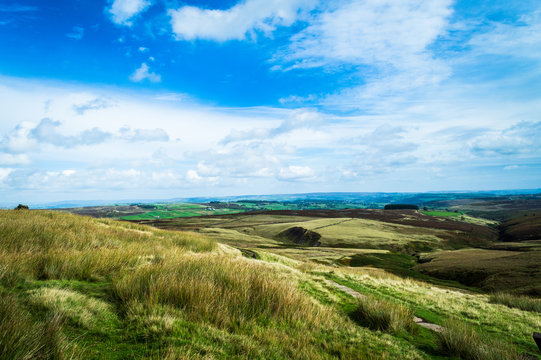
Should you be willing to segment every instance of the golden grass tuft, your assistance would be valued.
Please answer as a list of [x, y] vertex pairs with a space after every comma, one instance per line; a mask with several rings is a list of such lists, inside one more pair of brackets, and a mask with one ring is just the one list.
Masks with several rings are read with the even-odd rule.
[[445, 324], [442, 332], [437, 334], [441, 350], [451, 356], [455, 356], [465, 360], [518, 360], [519, 356], [516, 351], [507, 344], [490, 337], [486, 335], [482, 335], [473, 327], [464, 323], [456, 321], [450, 321]]
[[388, 301], [379, 299], [370, 296], [366, 296], [358, 300], [357, 309], [350, 315], [355, 321], [362, 325], [374, 330], [378, 330], [395, 334], [406, 332], [414, 332], [415, 328], [413, 320], [413, 311], [408, 307]]

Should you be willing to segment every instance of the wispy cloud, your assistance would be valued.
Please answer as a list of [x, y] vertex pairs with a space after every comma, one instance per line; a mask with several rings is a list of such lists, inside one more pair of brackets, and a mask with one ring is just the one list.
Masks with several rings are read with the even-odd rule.
[[134, 142], [139, 141], [154, 141], [165, 142], [169, 140], [169, 136], [165, 130], [159, 128], [153, 129], [133, 129], [129, 127], [124, 127], [120, 129], [120, 137], [125, 140]]
[[318, 2], [314, 0], [246, 0], [226, 10], [212, 10], [189, 6], [184, 6], [178, 9], [170, 9], [168, 13], [171, 18], [172, 29], [178, 40], [192, 40], [201, 39], [218, 41], [239, 40], [245, 39], [247, 36], [254, 37], [256, 32], [268, 34], [275, 30], [277, 26], [289, 26], [297, 20], [303, 10], [312, 9]]
[[107, 108], [111, 106], [111, 102], [104, 98], [98, 97], [86, 102], [78, 104], [73, 104], [73, 109], [80, 115], [81, 115], [88, 111], [93, 110], [98, 110]]
[[161, 82], [161, 75], [159, 75], [153, 72], [150, 72], [149, 67], [146, 63], [142, 63], [140, 67], [130, 76], [130, 80], [134, 82], [140, 82], [144, 80], [148, 80], [151, 82], [158, 83], [156, 82]]
[[290, 132], [297, 129], [308, 128], [314, 128], [323, 123], [323, 119], [322, 115], [315, 111], [299, 109], [291, 113], [288, 119], [282, 121], [278, 127], [263, 129], [265, 128], [258, 128], [244, 131], [234, 130], [229, 133], [221, 142], [221, 144], [227, 144], [233, 142], [245, 141], [246, 140], [250, 141], [258, 139], [271, 139], [283, 134]]
[[67, 37], [76, 40], [81, 40], [84, 36], [84, 28], [79, 26], [74, 26], [71, 32], [66, 34]]
[[40, 144], [48, 144], [63, 148], [71, 148], [83, 146], [88, 146], [100, 144], [114, 140], [123, 140], [129, 142], [166, 142], [170, 139], [166, 131], [160, 128], [150, 129], [141, 129], [125, 126], [121, 128], [116, 132], [112, 132], [104, 131], [96, 127], [84, 130], [71, 135], [66, 135], [61, 131], [62, 123], [48, 118], [43, 118], [38, 124], [31, 128], [27, 123], [17, 125], [13, 131], [3, 138], [0, 142], [0, 150], [9, 151], [3, 155], [0, 151], [0, 163], [8, 164], [23, 163], [28, 163], [28, 156], [16, 153], [26, 152]]
[[522, 15], [516, 23], [492, 22], [487, 30], [476, 34], [469, 40], [469, 44], [473, 49], [476, 55], [488, 54], [509, 57], [529, 58], [541, 60], [541, 9], [530, 14]]
[[39, 7], [35, 6], [31, 6], [23, 5], [16, 3], [12, 3], [14, 4], [0, 4], [0, 12], [30, 12], [37, 11]]
[[418, 0], [399, 1], [383, 0], [333, 2], [325, 9], [317, 14], [308, 27], [291, 37], [290, 45], [276, 54], [273, 60], [275, 70], [307, 69], [321, 67], [334, 71], [340, 71], [348, 66], [354, 70], [348, 87], [342, 89], [327, 97], [326, 104], [346, 108], [369, 109], [377, 101], [392, 97], [398, 97], [413, 90], [439, 83], [450, 76], [450, 68], [445, 62], [438, 60], [428, 47], [438, 38], [445, 33], [451, 13], [452, 0], [436, 0], [432, 1]]
[[278, 174], [278, 179], [285, 181], [304, 181], [313, 180], [315, 177], [315, 172], [308, 166], [303, 166], [291, 165], [285, 168], [281, 168]]
[[147, 9], [152, 4], [152, 0], [114, 0], [111, 6], [108, 10], [111, 16], [111, 20], [115, 23], [120, 25], [131, 26], [134, 18], [139, 14]]

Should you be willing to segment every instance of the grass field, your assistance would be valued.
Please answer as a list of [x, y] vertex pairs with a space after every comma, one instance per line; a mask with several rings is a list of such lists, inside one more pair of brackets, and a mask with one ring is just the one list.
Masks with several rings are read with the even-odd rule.
[[[198, 218], [199, 224], [213, 225], [196, 232], [160, 230], [147, 226], [105, 219], [96, 219], [49, 211], [0, 211], [0, 317], [0, 359], [11, 359], [361, 359], [453, 359], [458, 344], [476, 359], [516, 359], [519, 353], [537, 353], [530, 333], [541, 328], [541, 313], [531, 310], [534, 303], [523, 298], [499, 297], [497, 301], [491, 296], [452, 288], [449, 282], [442, 287], [390, 274], [367, 260], [396, 265], [398, 272], [410, 267], [408, 255], [376, 249], [289, 246], [280, 241], [256, 235], [257, 226], [270, 226], [265, 220], [288, 222], [288, 217], [243, 216], [240, 224], [229, 218]], [[447, 327], [448, 331], [442, 336], [410, 323], [413, 315]], [[368, 296], [367, 300], [357, 300], [333, 286], [331, 280]], [[318, 230], [333, 228], [335, 219], [307, 219]], [[357, 267], [335, 266], [347, 259]], [[405, 233], [412, 230], [402, 225], [394, 228]], [[488, 337], [494, 354], [486, 352]], [[273, 233], [278, 229], [265, 227], [262, 231]], [[338, 229], [346, 236], [351, 229]], [[363, 226], [376, 227], [372, 223], [361, 222]], [[218, 220], [227, 228], [215, 227]]]
[[440, 278], [458, 281], [465, 285], [478, 287], [487, 291], [509, 291], [536, 296], [541, 296], [541, 250], [525, 251], [488, 250], [482, 249], [464, 249], [456, 251], [443, 251], [425, 255], [424, 261], [428, 261], [417, 266], [416, 269], [426, 274]]
[[[425, 217], [417, 219], [412, 216], [419, 216], [416, 212], [394, 213], [390, 214], [365, 210], [371, 218], [347, 217], [332, 217], [343, 213], [337, 212], [324, 212], [322, 217], [319, 212], [304, 211], [298, 213], [284, 212], [284, 214], [273, 212], [165, 220], [154, 220], [146, 223], [165, 229], [183, 229], [209, 232], [211, 236], [220, 233], [221, 229], [227, 230], [227, 236], [220, 240], [233, 246], [272, 248], [292, 247], [293, 243], [279, 235], [286, 230], [295, 227], [300, 227], [315, 232], [320, 235], [321, 248], [350, 249], [379, 249], [410, 254], [424, 251], [442, 249], [455, 249], [473, 245], [485, 245], [497, 238], [496, 232], [486, 225], [463, 223], [459, 221], [441, 220], [436, 217]], [[377, 220], [378, 216], [383, 216], [385, 221]], [[390, 220], [386, 221], [389, 215]]]
[[2, 237], [0, 256], [0, 314], [4, 315], [0, 324], [0, 359], [40, 358], [121, 359], [149, 358], [188, 359], [198, 358], [319, 359], [334, 358], [337, 354], [346, 359], [395, 358], [422, 359], [422, 353], [406, 341], [378, 334], [358, 326], [334, 306], [321, 304], [302, 289], [300, 284], [313, 282], [309, 276], [297, 269], [273, 262], [246, 259], [236, 250], [217, 243], [200, 234], [159, 230], [144, 226], [105, 220], [98, 220], [55, 212], [37, 211], [1, 211], [0, 216], [0, 233]]
[[430, 211], [422, 211], [423, 214], [430, 216], [449, 217], [459, 217], [463, 214], [462, 213], [456, 212], [442, 211], [436, 210], [432, 210]]

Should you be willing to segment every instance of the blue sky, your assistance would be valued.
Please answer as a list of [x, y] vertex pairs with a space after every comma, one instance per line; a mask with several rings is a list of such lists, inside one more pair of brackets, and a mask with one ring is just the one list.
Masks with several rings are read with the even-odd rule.
[[364, 0], [288, 0], [188, 1], [163, 0], [45, 1], [0, 1], [0, 197], [6, 201], [35, 202], [74, 199], [159, 198], [328, 191], [418, 191], [540, 188], [541, 173], [541, 6], [538, 1]]

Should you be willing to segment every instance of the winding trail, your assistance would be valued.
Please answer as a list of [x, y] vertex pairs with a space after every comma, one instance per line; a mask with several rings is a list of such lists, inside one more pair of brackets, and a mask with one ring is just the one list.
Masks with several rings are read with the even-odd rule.
[[[365, 299], [368, 297], [346, 286], [337, 283], [331, 280], [327, 280], [329, 284], [338, 289], [355, 298], [360, 299]], [[414, 316], [413, 320], [416, 324], [420, 326], [439, 333], [443, 332], [443, 327], [437, 324], [431, 323], [420, 317]]]

